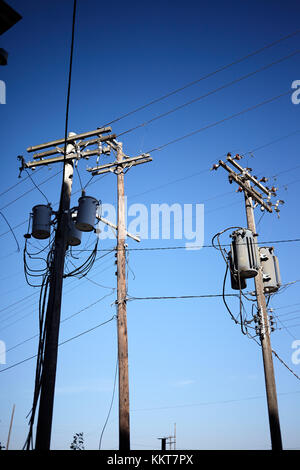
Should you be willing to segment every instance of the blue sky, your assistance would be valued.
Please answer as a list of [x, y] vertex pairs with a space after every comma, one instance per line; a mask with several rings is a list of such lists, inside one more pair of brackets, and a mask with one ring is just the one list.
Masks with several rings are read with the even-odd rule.
[[[257, 344], [241, 334], [240, 328], [232, 322], [220, 298], [134, 301], [128, 303], [129, 369], [130, 381], [131, 439], [133, 449], [160, 448], [158, 437], [171, 434], [176, 423], [178, 449], [270, 449], [270, 443], [261, 351]], [[299, 6], [292, 2], [220, 2], [115, 2], [111, 5], [91, 0], [78, 0], [69, 121], [69, 130], [79, 133], [99, 127], [138, 107], [204, 76], [298, 29]], [[284, 203], [279, 219], [273, 214], [265, 215], [258, 226], [260, 241], [297, 239], [300, 231], [298, 215], [300, 107], [291, 102], [292, 82], [300, 79], [298, 54], [276, 65], [122, 137], [124, 152], [133, 156], [150, 150], [286, 92], [285, 96], [152, 153], [153, 162], [131, 169], [124, 180], [128, 203], [155, 204], [205, 204], [204, 244], [209, 245], [214, 234], [228, 226], [246, 225], [243, 198], [229, 185], [225, 171], [209, 172], [210, 166], [229, 151], [243, 153], [262, 147], [242, 161], [260, 176], [274, 177]], [[65, 112], [73, 2], [56, 0], [43, 2], [8, 0], [24, 18], [2, 37], [1, 46], [9, 51], [9, 65], [0, 69], [0, 79], [6, 83], [6, 104], [0, 106], [1, 134], [1, 184], [0, 209], [12, 225], [21, 248], [19, 252], [3, 218], [0, 223], [2, 273], [0, 277], [1, 303], [0, 339], [10, 348], [38, 333], [38, 289], [27, 286], [24, 278], [22, 252], [29, 214], [33, 206], [46, 201], [28, 179], [3, 194], [6, 189], [19, 182], [17, 155], [26, 155], [26, 147], [64, 137]], [[111, 400], [116, 359], [116, 324], [112, 322], [60, 347], [59, 352], [52, 440], [52, 449], [68, 449], [75, 432], [84, 432], [86, 449], [97, 449]], [[213, 248], [197, 250], [130, 251], [128, 291], [132, 297], [220, 294], [225, 270], [224, 261]], [[297, 51], [300, 37], [299, 34], [114, 124], [113, 131], [118, 134]], [[64, 341], [114, 316], [115, 293], [85, 280], [66, 279], [61, 318], [68, 317], [110, 293], [108, 297], [62, 324], [59, 341]], [[10, 449], [20, 449], [24, 444], [28, 427], [26, 417], [31, 408], [35, 367], [35, 359], [1, 373], [0, 440], [5, 445], [13, 403], [16, 407]], [[297, 283], [272, 298], [271, 307], [277, 308], [280, 321], [271, 338], [273, 348], [299, 376], [300, 366], [292, 363], [292, 341], [300, 338], [299, 315], [299, 288]], [[274, 358], [284, 448], [299, 448], [299, 381]], [[299, 279], [299, 242], [274, 244], [280, 265], [283, 284]], [[116, 288], [114, 254], [96, 262], [89, 276], [94, 282]], [[61, 168], [52, 166], [32, 175], [53, 205], [59, 200], [60, 175], [42, 183]], [[88, 194], [111, 204], [116, 204], [116, 182], [112, 174], [88, 186]], [[118, 448], [117, 395], [102, 443], [104, 449]], [[35, 354], [38, 343], [33, 339], [7, 353], [7, 362], [0, 370]], [[184, 244], [183, 240], [142, 240], [142, 247], [168, 247]], [[75, 173], [72, 206], [78, 203], [80, 184]], [[88, 182], [87, 163], [80, 161], [78, 166], [83, 182]], [[104, 240], [99, 249], [113, 249], [114, 240]], [[83, 247], [94, 239], [85, 234]], [[238, 304], [232, 299], [229, 305], [237, 312]], [[134, 241], [128, 240], [129, 249], [137, 246]]]

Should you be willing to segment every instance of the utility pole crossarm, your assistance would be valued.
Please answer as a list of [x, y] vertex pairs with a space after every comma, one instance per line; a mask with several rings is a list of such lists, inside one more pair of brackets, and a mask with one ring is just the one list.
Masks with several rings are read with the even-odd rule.
[[257, 186], [258, 186], [260, 190], [264, 192], [267, 196], [271, 196], [271, 192], [266, 188], [255, 178], [247, 171], [236, 162], [233, 158], [229, 157], [227, 157], [227, 159], [234, 167], [240, 171], [243, 176], [244, 176]]
[[[90, 145], [98, 144], [99, 143], [113, 140], [116, 136], [116, 134], [110, 134], [106, 136], [99, 136], [98, 138], [87, 141], [83, 140], [82, 140], [75, 145], [79, 148], [83, 147], [85, 148]], [[45, 152], [37, 153], [33, 155], [33, 159], [40, 159], [49, 156], [61, 153], [63, 154], [64, 153], [64, 149], [60, 147], [56, 146], [55, 145], [55, 149], [46, 151]]]
[[125, 168], [129, 166], [133, 166], [144, 163], [152, 161], [152, 159], [149, 154], [143, 154], [136, 157], [126, 158], [125, 158], [121, 161], [117, 161], [107, 164], [99, 166], [92, 168], [88, 168], [87, 171], [92, 172], [92, 175], [97, 175], [113, 171], [117, 169], [118, 167]]
[[236, 183], [243, 188], [243, 190], [247, 192], [257, 203], [269, 212], [271, 213], [273, 212], [271, 207], [272, 206], [268, 204], [262, 199], [261, 195], [250, 186], [246, 185], [239, 175], [234, 172], [230, 167], [221, 160], [219, 160], [219, 165], [223, 167], [229, 174]]
[[[66, 162], [64, 161], [76, 159], [78, 160], [83, 158], [87, 159], [95, 155], [100, 155], [104, 153], [100, 147], [102, 142], [110, 142], [115, 138], [116, 134], [111, 134], [107, 136], [100, 136], [99, 138], [92, 141], [88, 141], [86, 142], [82, 141], [77, 144], [74, 140], [74, 137], [72, 137], [74, 145], [74, 151], [71, 153], [67, 153], [64, 157], [64, 149], [59, 147], [48, 151], [33, 155], [34, 161], [23, 163], [23, 168], [33, 169], [38, 166], [49, 165], [47, 164]], [[84, 151], [81, 151], [80, 147], [84, 148], [89, 145], [95, 144], [95, 142], [99, 144], [98, 148]], [[61, 155], [57, 157], [49, 158], [43, 158], [60, 153]], [[67, 139], [70, 141], [70, 138]], [[77, 141], [77, 135], [76, 138]]]
[[[26, 148], [28, 153], [55, 146], [62, 145], [65, 143], [65, 139], [64, 138], [53, 141], [46, 143]], [[111, 127], [102, 127], [104, 128], [99, 128], [96, 130], [83, 133], [79, 134], [76, 135], [76, 140], [83, 139], [88, 137], [95, 136], [95, 135], [100, 136], [101, 134], [111, 132]], [[74, 136], [70, 136], [66, 139], [66, 143], [73, 143], [74, 141]]]

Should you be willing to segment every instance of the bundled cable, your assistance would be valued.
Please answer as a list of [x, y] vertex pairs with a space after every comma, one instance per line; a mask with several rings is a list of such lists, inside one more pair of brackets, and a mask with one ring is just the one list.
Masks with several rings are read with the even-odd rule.
[[45, 317], [46, 307], [46, 303], [48, 299], [48, 293], [50, 281], [50, 271], [48, 271], [43, 278], [40, 294], [39, 301], [39, 332], [38, 349], [36, 366], [35, 379], [33, 401], [32, 408], [30, 412], [26, 417], [30, 416], [29, 421], [29, 429], [28, 433], [27, 438], [24, 445], [23, 450], [28, 450], [33, 449], [33, 428], [37, 407], [39, 400], [41, 388], [41, 384], [43, 369], [45, 346], [46, 328]]
[[[83, 264], [78, 267], [76, 267], [73, 271], [64, 274], [64, 278], [69, 277], [76, 277], [80, 279], [84, 277], [89, 273], [93, 266], [96, 259], [97, 253], [98, 242], [99, 240], [97, 238], [94, 248], [91, 253], [88, 257], [84, 262]], [[75, 265], [69, 260], [73, 266]]]

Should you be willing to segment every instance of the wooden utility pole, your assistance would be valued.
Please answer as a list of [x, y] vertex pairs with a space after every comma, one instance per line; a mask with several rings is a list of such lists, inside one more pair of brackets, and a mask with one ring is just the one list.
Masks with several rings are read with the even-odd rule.
[[[57, 214], [57, 222], [52, 260], [49, 269], [49, 291], [45, 322], [45, 343], [42, 364], [42, 370], [38, 392], [39, 400], [39, 407], [35, 446], [35, 450], [49, 450], [50, 448], [57, 361], [60, 319], [61, 309], [65, 256], [68, 245], [68, 239], [71, 195], [73, 176], [73, 169], [74, 161], [83, 158], [88, 159], [94, 155], [100, 156], [103, 152], [101, 143], [110, 141], [116, 138], [116, 134], [102, 135], [111, 132], [110, 126], [79, 134], [69, 133], [69, 137], [27, 148], [28, 152], [44, 151], [40, 153], [34, 153], [32, 162], [26, 162], [22, 156], [18, 157], [22, 164], [20, 172], [24, 169], [34, 169], [39, 166], [57, 163], [63, 163], [64, 166], [59, 208]], [[86, 150], [89, 145], [97, 147], [91, 150]], [[27, 448], [29, 451], [30, 440], [27, 440]]]
[[[279, 415], [273, 361], [270, 334], [269, 322], [266, 301], [264, 291], [262, 267], [260, 266], [257, 274], [254, 278], [257, 303], [258, 315], [260, 326], [260, 338], [262, 351], [268, 411], [272, 450], [277, 451], [282, 451], [282, 444]], [[251, 169], [242, 167], [236, 160], [240, 160], [243, 157], [237, 154], [233, 159], [229, 153], [226, 160], [235, 168], [239, 171], [239, 175], [225, 163], [221, 160], [211, 168], [215, 170], [220, 166], [224, 168], [229, 174], [229, 181], [237, 183], [240, 191], [243, 191], [245, 200], [246, 215], [248, 228], [252, 232], [258, 253], [257, 235], [256, 230], [254, 213], [253, 200], [255, 201], [256, 205], [260, 205], [261, 209], [272, 213], [272, 208], [271, 197], [276, 195], [276, 188], [270, 189], [262, 185], [262, 180], [258, 181], [251, 173]], [[279, 212], [278, 205], [284, 201], [278, 200], [274, 207], [275, 212]], [[262, 192], [268, 197], [265, 202]]]
[[6, 449], [7, 450], [9, 449], [9, 445], [10, 441], [11, 433], [13, 422], [15, 410], [15, 403], [13, 406], [11, 418], [10, 423], [8, 435]]
[[[119, 450], [126, 451], [130, 450], [130, 424], [129, 401], [129, 384], [128, 359], [127, 313], [126, 308], [127, 289], [126, 282], [126, 253], [125, 240], [127, 235], [139, 242], [139, 239], [126, 231], [125, 210], [124, 181], [124, 169], [128, 169], [134, 166], [149, 162], [152, 160], [148, 154], [143, 154], [136, 157], [129, 157], [124, 155], [123, 150], [122, 143], [114, 141], [108, 144], [117, 152], [116, 161], [89, 169], [93, 176], [111, 172], [117, 173], [117, 196], [118, 200], [117, 235], [117, 317], [118, 343], [119, 386]], [[100, 218], [103, 222], [107, 223], [106, 219]], [[107, 225], [114, 226], [110, 221]]]
[[[261, 341], [264, 369], [266, 392], [268, 408], [270, 431], [271, 437], [272, 449], [278, 451], [282, 450], [282, 443], [279, 416], [277, 397], [275, 378], [271, 345], [269, 323], [266, 301], [264, 293], [262, 272], [261, 267], [254, 279], [256, 293], [258, 313], [262, 328], [260, 337]], [[246, 212], [248, 229], [252, 231], [257, 247], [257, 237], [252, 199], [246, 191], [244, 191]], [[250, 187], [250, 181], [245, 181], [245, 185]]]
[[[126, 263], [125, 240], [126, 235], [125, 218], [124, 178], [124, 169], [120, 166], [118, 170], [117, 177], [118, 216], [117, 219], [117, 316], [118, 338], [118, 353], [119, 375], [119, 450], [130, 450], [130, 430], [129, 407], [129, 389], [128, 366], [128, 348], [127, 325], [126, 299], [127, 295], [126, 288]], [[123, 161], [123, 155], [122, 144], [118, 142], [117, 149], [117, 162], [120, 163]]]
[[[61, 312], [62, 292], [65, 257], [67, 246], [70, 202], [73, 176], [73, 160], [67, 160], [64, 164], [64, 173], [58, 215], [57, 227], [55, 238], [53, 261], [50, 268], [50, 285], [45, 325], [46, 329], [45, 348], [41, 385], [40, 400], [37, 426], [35, 450], [50, 450], [54, 398], [56, 375], [58, 349], [59, 329]], [[74, 148], [71, 143], [67, 147], [66, 153], [71, 153]]]

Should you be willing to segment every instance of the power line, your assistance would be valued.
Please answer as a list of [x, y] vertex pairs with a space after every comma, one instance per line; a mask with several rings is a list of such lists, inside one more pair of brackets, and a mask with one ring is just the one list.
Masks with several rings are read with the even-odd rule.
[[300, 380], [300, 377], [285, 363], [278, 355], [273, 349], [272, 352], [275, 356], [289, 371], [299, 380]]
[[287, 59], [292, 57], [300, 52], [300, 50], [297, 50], [292, 53], [264, 66], [223, 85], [212, 90], [202, 95], [184, 103], [154, 117], [140, 124], [118, 134], [118, 138], [119, 137], [145, 126], [157, 120], [167, 116], [184, 108], [214, 94], [227, 88], [246, 79], [251, 77], [258, 73], [259, 73]]
[[284, 308], [288, 308], [296, 305], [300, 305], [300, 303], [296, 303], [287, 305], [283, 306], [277, 307], [272, 307], [273, 310], [278, 310]]
[[[1, 210], [2, 210], [8, 207], [19, 200], [24, 198], [24, 196], [25, 196], [36, 189], [37, 189], [40, 191], [47, 201], [48, 204], [48, 200], [44, 193], [43, 193], [33, 180], [30, 174], [28, 176], [34, 185], [34, 187], [30, 189], [23, 193], [13, 200], [9, 202], [0, 209]], [[61, 172], [58, 172], [54, 174], [47, 178], [38, 185], [40, 186], [44, 184], [52, 179], [60, 173]]]
[[[184, 245], [178, 245], [176, 246], [162, 246], [154, 247], [132, 248], [126, 248], [126, 251], [166, 251], [181, 250], [185, 250], [190, 253], [194, 250], [189, 249]], [[273, 240], [261, 241], [259, 245], [266, 244], [272, 244], [289, 243], [293, 243], [300, 242], [300, 238], [293, 239]], [[194, 247], [195, 249], [210, 248], [215, 248], [211, 243], [207, 245], [195, 245]], [[99, 252], [111, 251], [112, 250], [106, 249], [98, 249]], [[82, 250], [72, 250], [75, 252], [88, 251], [92, 251], [87, 249]], [[222, 247], [231, 246], [230, 244], [221, 244]]]
[[[29, 179], [29, 174], [27, 177], [23, 178], [19, 181], [5, 190], [0, 193], [0, 197], [4, 195], [8, 192], [13, 189], [17, 186], [22, 183], [28, 179]], [[38, 168], [40, 169], [36, 170], [36, 174], [37, 173], [43, 168]]]
[[152, 149], [144, 153], [152, 153], [156, 151], [159, 151], [168, 146], [183, 140], [201, 132], [214, 127], [227, 121], [263, 106], [268, 104], [274, 101], [290, 94], [290, 90], [280, 94], [250, 107], [243, 109], [243, 110], [226, 117], [220, 120], [207, 125], [182, 136], [172, 140], [166, 143]]
[[[296, 131], [281, 137], [256, 148], [251, 150], [251, 151], [245, 153], [245, 154], [260, 150], [266, 146], [271, 145], [276, 142], [283, 139], [287, 138], [300, 132], [300, 130], [296, 130]], [[187, 176], [188, 177], [181, 178], [183, 179], [198, 175], [198, 174], [208, 171], [207, 169], [200, 171]], [[22, 222], [13, 227], [13, 229], [16, 229], [23, 225], [27, 224], [27, 220], [26, 220]], [[9, 233], [9, 230], [0, 234], [0, 237], [2, 237]], [[182, 179], [177, 179], [172, 182], [165, 184], [166, 187], [166, 185], [174, 183], [179, 181]], [[95, 184], [96, 180], [94, 182], [90, 183], [92, 177], [85, 186], [86, 188], [87, 184], [91, 184], [89, 185]], [[56, 175], [52, 175], [51, 177], [46, 180], [42, 183], [40, 184], [43, 184], [51, 178], [55, 176]], [[81, 191], [80, 190], [73, 192], [73, 196], [77, 193]], [[164, 186], [164, 185], [162, 185], [158, 188], [154, 188], [154, 189], [158, 189]], [[28, 192], [33, 190], [33, 187], [32, 189], [22, 195], [24, 195], [28, 193]], [[107, 174], [105, 174], [101, 177], [107, 176]], [[11, 204], [15, 201], [13, 201], [8, 204]], [[290, 170], [291, 170], [295, 168], [291, 168]], [[149, 191], [145, 191], [147, 192], [151, 191], [150, 189]], [[18, 198], [16, 200], [20, 198], [18, 196]], [[55, 206], [57, 203], [53, 205]], [[225, 118], [228, 119], [230, 118]]]
[[[242, 398], [238, 399], [233, 399], [217, 401], [205, 402], [187, 404], [156, 407], [140, 409], [133, 409], [132, 411], [134, 412], [163, 410], [181, 408], [193, 407], [213, 405], [232, 403], [240, 402], [245, 401], [261, 399], [265, 398], [265, 395], [258, 395], [260, 396], [255, 396]], [[278, 395], [282, 396], [300, 393], [300, 389], [299, 391], [290, 392], [278, 393]]]
[[262, 52], [267, 49], [272, 47], [298, 34], [300, 30], [297, 30], [281, 38], [258, 49], [224, 66], [220, 67], [214, 71], [207, 74], [194, 81], [190, 82], [185, 85], [157, 98], [122, 115], [118, 117], [106, 124], [106, 125], [110, 125], [119, 121], [152, 105], [169, 97], [194, 85], [199, 83], [204, 80], [213, 76], [241, 62]]
[[[91, 332], [100, 327], [103, 326], [108, 323], [115, 319], [115, 314], [114, 316], [110, 318], [110, 319], [95, 326], [76, 335], [66, 340], [65, 340], [58, 344], [58, 346], [64, 345], [65, 344], [86, 334]], [[37, 354], [34, 355], [29, 357], [9, 366], [4, 369], [0, 370], [0, 373], [6, 371], [26, 362], [37, 357]]]
[[8, 226], [14, 238], [17, 245], [17, 249], [18, 253], [20, 251], [20, 247], [18, 241], [16, 237], [13, 229], [5, 216], [0, 209], [0, 214], [3, 218]]
[[[9, 308], [17, 303], [18, 304], [22, 302], [22, 306], [21, 310], [22, 312], [24, 311], [24, 307], [23, 302], [27, 300], [31, 297], [38, 294], [38, 292], [35, 292], [25, 297], [19, 301], [6, 307], [6, 309]], [[22, 320], [32, 314], [32, 310], [31, 312], [16, 320], [12, 323], [3, 327], [1, 327], [1, 331], [2, 331], [7, 328]], [[2, 322], [8, 320], [16, 315], [20, 313], [20, 311], [16, 312], [8, 312], [9, 317], [5, 318], [1, 317]], [[113, 291], [115, 288], [110, 287], [102, 285], [103, 284], [95, 283], [100, 287], [107, 289], [111, 289]], [[74, 291], [74, 288], [77, 288], [77, 284], [75, 287], [70, 287], [72, 288], [65, 292], [65, 294], [68, 294]], [[104, 272], [106, 270], [112, 266], [108, 266], [100, 271], [96, 270], [97, 274]], [[32, 308], [35, 304], [35, 303], [31, 304], [30, 304], [26, 307], [28, 307]], [[67, 286], [77, 280], [75, 279], [74, 279], [69, 282]], [[88, 281], [93, 283], [94, 284], [95, 282], [90, 279], [87, 279]], [[95, 261], [97, 261], [102, 258], [99, 258]], [[107, 253], [108, 255], [111, 253]]]
[[67, 140], [68, 132], [69, 110], [70, 99], [71, 83], [72, 74], [73, 56], [74, 47], [75, 29], [76, 12], [77, 4], [77, 0], [73, 0], [73, 14], [72, 23], [71, 46], [70, 50], [69, 69], [68, 79], [67, 98], [66, 104], [65, 125], [64, 148], [63, 172], [63, 183], [61, 184], [64, 184], [65, 173], [66, 155]]
[[116, 385], [117, 380], [118, 364], [118, 360], [117, 358], [116, 364], [114, 377], [113, 390], [111, 401], [107, 417], [104, 424], [103, 428], [101, 432], [99, 443], [99, 450], [101, 450], [101, 447], [103, 435], [109, 419], [111, 412], [114, 400]]
[[[212, 298], [223, 297], [223, 294], [204, 294], [202, 295], [192, 295], [172, 296], [157, 296], [137, 297], [130, 296], [125, 300], [129, 301], [138, 300], [171, 300], [184, 299], [205, 298]], [[239, 297], [238, 294], [225, 294], [225, 296], [230, 297]]]

